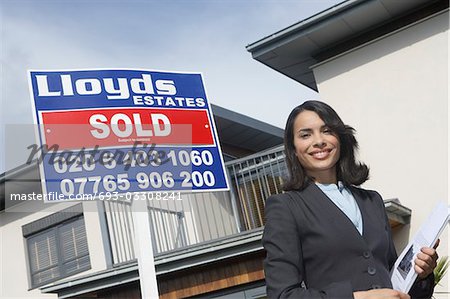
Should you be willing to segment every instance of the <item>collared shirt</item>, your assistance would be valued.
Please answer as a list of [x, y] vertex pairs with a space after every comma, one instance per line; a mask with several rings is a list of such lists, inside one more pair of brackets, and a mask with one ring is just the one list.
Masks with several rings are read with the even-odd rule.
[[315, 183], [327, 196], [352, 222], [355, 226], [362, 236], [363, 230], [363, 223], [361, 213], [359, 209], [358, 205], [354, 197], [350, 191], [339, 181], [337, 185], [335, 184], [325, 184]]

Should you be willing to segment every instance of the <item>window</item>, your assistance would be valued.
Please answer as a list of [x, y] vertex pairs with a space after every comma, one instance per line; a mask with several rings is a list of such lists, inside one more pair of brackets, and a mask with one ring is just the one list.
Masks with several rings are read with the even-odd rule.
[[[24, 235], [26, 239], [29, 262], [30, 275], [32, 288], [34, 288], [77, 273], [90, 269], [90, 262], [84, 220], [82, 212], [76, 211], [81, 209], [81, 205], [77, 206], [62, 211], [29, 224], [23, 227]], [[47, 224], [47, 228], [42, 229], [43, 224]]]

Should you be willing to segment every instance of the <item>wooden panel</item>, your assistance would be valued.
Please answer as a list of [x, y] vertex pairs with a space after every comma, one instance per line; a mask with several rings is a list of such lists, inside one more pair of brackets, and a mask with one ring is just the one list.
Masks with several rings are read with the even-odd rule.
[[397, 221], [390, 219], [389, 220], [389, 221], [391, 229], [397, 228], [397, 227], [405, 225]]
[[[162, 277], [158, 279], [160, 289], [159, 290], [161, 299], [177, 298], [184, 298], [207, 293], [247, 283], [259, 281], [264, 279], [263, 266], [263, 256], [260, 255], [256, 256], [250, 256], [245, 259], [245, 257], [224, 263], [218, 263], [203, 267], [179, 273], [175, 276]], [[176, 286], [174, 288], [169, 286]]]
[[132, 283], [126, 284], [95, 293], [85, 294], [81, 295], [78, 297], [72, 297], [75, 298], [89, 298], [86, 296], [90, 295], [94, 298], [103, 299], [140, 299], [140, 288], [139, 283], [135, 282], [137, 283]]
[[[264, 253], [260, 252], [252, 255], [241, 256], [237, 258], [186, 270], [158, 277], [158, 284], [160, 299], [183, 298], [204, 294], [248, 283], [259, 281], [264, 279], [263, 266]], [[105, 290], [82, 295], [72, 298], [88, 298], [115, 299], [140, 299], [140, 291], [139, 282], [134, 282]]]

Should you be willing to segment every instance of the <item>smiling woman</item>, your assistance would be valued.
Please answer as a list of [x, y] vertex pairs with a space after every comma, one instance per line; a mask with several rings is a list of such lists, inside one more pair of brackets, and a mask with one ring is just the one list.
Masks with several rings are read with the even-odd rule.
[[336, 181], [336, 164], [339, 158], [340, 152], [340, 144], [338, 138], [332, 131], [315, 112], [307, 110], [296, 116], [294, 124], [294, 138], [295, 154], [301, 165], [303, 165], [309, 176], [314, 178], [317, 182], [324, 183], [332, 183]]
[[288, 118], [285, 130], [285, 142], [286, 161], [290, 175], [285, 185], [285, 190], [291, 190], [302, 189], [310, 183], [311, 179], [319, 175], [332, 176], [328, 178], [318, 177], [314, 179], [320, 183], [333, 183], [336, 179], [347, 185], [360, 185], [368, 179], [369, 171], [367, 166], [355, 161], [355, 151], [359, 147], [354, 134], [355, 130], [344, 123], [333, 109], [325, 103], [317, 101], [307, 101], [293, 109]]
[[[293, 110], [288, 118], [285, 131], [285, 152], [289, 176], [284, 187], [287, 192], [269, 197], [266, 202], [265, 212], [266, 220], [263, 238], [263, 244], [267, 254], [264, 264], [267, 292], [269, 298], [410, 298], [409, 295], [392, 289], [389, 272], [397, 258], [382, 198], [377, 192], [357, 187], [368, 179], [369, 169], [365, 164], [356, 161], [355, 154], [358, 145], [352, 127], [345, 125], [336, 112], [327, 104], [316, 101], [307, 101]], [[436, 264], [437, 255], [435, 249], [424, 248], [415, 261], [415, 268], [419, 277], [410, 292], [412, 298], [430, 298], [433, 291], [433, 270]]]

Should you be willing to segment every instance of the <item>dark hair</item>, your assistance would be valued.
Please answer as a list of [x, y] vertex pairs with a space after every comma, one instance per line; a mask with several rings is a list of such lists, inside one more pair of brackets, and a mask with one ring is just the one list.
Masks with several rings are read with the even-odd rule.
[[355, 131], [352, 127], [345, 125], [336, 112], [328, 105], [319, 101], [307, 101], [293, 109], [288, 118], [286, 124], [284, 139], [285, 152], [288, 171], [288, 177], [285, 181], [283, 188], [285, 191], [303, 189], [313, 180], [307, 175], [305, 170], [297, 158], [294, 143], [294, 123], [298, 114], [306, 110], [314, 112], [320, 117], [328, 128], [337, 136], [340, 143], [340, 156], [336, 166], [337, 172], [337, 179], [347, 186], [354, 185], [359, 186], [369, 178], [369, 168], [364, 164], [356, 161], [355, 156], [355, 152], [358, 148], [358, 144], [354, 135]]

